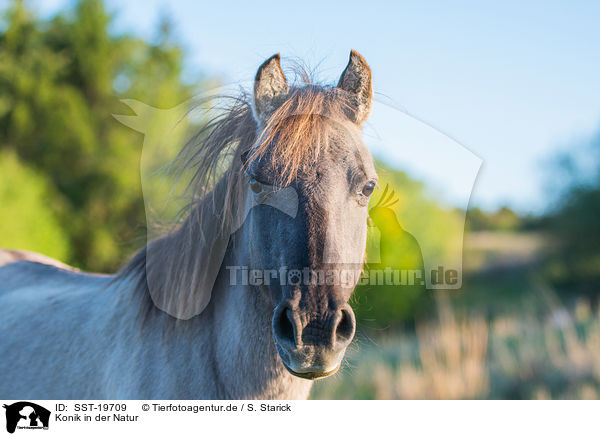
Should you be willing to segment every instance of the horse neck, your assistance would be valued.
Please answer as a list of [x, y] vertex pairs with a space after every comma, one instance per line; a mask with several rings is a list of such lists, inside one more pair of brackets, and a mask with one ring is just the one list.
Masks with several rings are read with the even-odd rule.
[[244, 266], [252, 264], [245, 240], [251, 236], [242, 228], [233, 238], [222, 266], [217, 284], [213, 292], [214, 316], [215, 348], [216, 360], [220, 363], [219, 372], [221, 381], [225, 377], [229, 380], [226, 384], [227, 396], [238, 398], [306, 399], [313, 382], [292, 376], [283, 366], [276, 350], [272, 332], [273, 305], [265, 290], [246, 285], [232, 284], [227, 266]]
[[[229, 398], [300, 399], [308, 396], [312, 382], [292, 376], [283, 366], [275, 348], [271, 325], [273, 306], [266, 292], [254, 287], [231, 284], [229, 266], [243, 266], [252, 265], [248, 242], [252, 235], [243, 227], [232, 236], [232, 240], [227, 249], [211, 294], [210, 302], [200, 314], [186, 321], [176, 320], [158, 309], [150, 297], [146, 282], [147, 269], [157, 267], [159, 272], [155, 278], [162, 278], [161, 266], [158, 258], [146, 265], [146, 253], [142, 251], [119, 273], [117, 286], [130, 287], [138, 307], [136, 315], [128, 312], [132, 321], [141, 319], [152, 334], [144, 334], [141, 340], [139, 335], [132, 342], [147, 341], [141, 346], [152, 347], [159, 341], [161, 347], [173, 348], [173, 352], [166, 352], [170, 356], [182, 356], [182, 368], [204, 368], [205, 376], [190, 383], [197, 385], [189, 388], [200, 396], [212, 391], [217, 398]], [[121, 320], [124, 316], [123, 311], [130, 306], [131, 296], [127, 292], [123, 294], [114, 317]], [[185, 237], [188, 232], [176, 232], [159, 241], [167, 246], [172, 243], [173, 238]], [[161, 286], [163, 292], [174, 291], [166, 280]], [[161, 253], [161, 246], [157, 246], [155, 253]], [[171, 256], [164, 261], [170, 262], [175, 260]], [[193, 283], [189, 279], [179, 283]], [[169, 329], [174, 329], [175, 334], [170, 334]], [[201, 264], [200, 259], [193, 264]]]

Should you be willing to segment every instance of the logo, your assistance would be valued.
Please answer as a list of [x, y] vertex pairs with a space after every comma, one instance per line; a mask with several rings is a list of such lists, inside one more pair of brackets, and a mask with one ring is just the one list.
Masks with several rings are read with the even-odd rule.
[[43, 407], [31, 402], [22, 401], [14, 403], [11, 405], [2, 405], [6, 410], [6, 429], [10, 434], [14, 433], [16, 429], [48, 429], [50, 416], [50, 411]]
[[[156, 307], [177, 319], [189, 319], [201, 313], [207, 306], [228, 248], [229, 237], [241, 228], [255, 206], [269, 206], [295, 219], [300, 199], [294, 185], [277, 187], [254, 180], [240, 161], [246, 160], [241, 152], [236, 162], [232, 160], [241, 142], [248, 140], [246, 158], [251, 150], [260, 150], [263, 137], [254, 138], [258, 124], [232, 124], [234, 133], [228, 132], [223, 120], [240, 120], [236, 103], [230, 106], [228, 101], [245, 102], [246, 94], [238, 98], [239, 86], [235, 86], [214, 89], [170, 109], [158, 109], [135, 100], [122, 100], [136, 115], [113, 115], [118, 121], [144, 135], [140, 171], [147, 225], [146, 266], [165, 263], [163, 243], [151, 243], [165, 235], [166, 223], [182, 224], [186, 211], [209, 209], [207, 214], [194, 211], [195, 227], [201, 229], [202, 241], [194, 246], [194, 253], [181, 253], [181, 257], [195, 263], [193, 294], [187, 292], [189, 285], [181, 286], [184, 291], [165, 294], [163, 276], [146, 270], [148, 290]], [[370, 209], [365, 268], [361, 252], [341, 249], [337, 238], [324, 238], [323, 264], [352, 266], [337, 274], [353, 286], [357, 283], [346, 274], [363, 269], [369, 285], [404, 286], [414, 290], [461, 289], [462, 283], [464, 226], [471, 193], [482, 161], [470, 151], [447, 135], [388, 100], [374, 100], [374, 114], [364, 135], [364, 145], [395, 160], [400, 168], [408, 168], [422, 179], [413, 179], [404, 171], [396, 172], [381, 160], [381, 185], [387, 179], [393, 187], [403, 190], [401, 196], [395, 198], [393, 188], [386, 188], [375, 206]], [[283, 271], [250, 269], [240, 265], [230, 265], [230, 280], [237, 280], [238, 271], [242, 274], [242, 285], [254, 279], [267, 281], [276, 277], [295, 287], [302, 279], [302, 272], [281, 267]], [[228, 168], [235, 168], [241, 174], [226, 195], [213, 190]], [[289, 111], [289, 118], [307, 116], [330, 117], [327, 107], [317, 107], [304, 114], [301, 108]], [[346, 147], [362, 147], [360, 141], [347, 141]], [[248, 137], [243, 132], [243, 126], [250, 127]], [[281, 156], [281, 166], [289, 163]]]

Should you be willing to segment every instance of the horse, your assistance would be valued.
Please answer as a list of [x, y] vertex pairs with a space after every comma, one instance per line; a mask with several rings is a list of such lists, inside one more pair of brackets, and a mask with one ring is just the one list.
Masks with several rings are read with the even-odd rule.
[[[34, 253], [0, 251], [0, 374], [0, 398], [71, 399], [306, 399], [315, 380], [334, 374], [342, 364], [345, 351], [355, 335], [356, 319], [348, 302], [359, 278], [365, 256], [369, 199], [378, 182], [372, 156], [362, 140], [362, 128], [371, 110], [373, 97], [371, 69], [360, 54], [353, 51], [337, 85], [312, 84], [308, 79], [288, 82], [277, 53], [258, 68], [252, 92], [237, 96], [234, 103], [201, 127], [196, 139], [185, 145], [176, 158], [195, 173], [188, 184], [195, 194], [184, 217], [173, 230], [146, 244], [119, 271], [110, 275], [86, 273]], [[286, 190], [295, 192], [295, 212], [284, 213], [264, 200]], [[244, 271], [294, 271], [279, 280], [233, 280]], [[352, 273], [346, 283], [334, 278], [349, 265]], [[296, 280], [300, 271], [309, 273], [310, 280]], [[223, 161], [229, 165], [219, 173]]]

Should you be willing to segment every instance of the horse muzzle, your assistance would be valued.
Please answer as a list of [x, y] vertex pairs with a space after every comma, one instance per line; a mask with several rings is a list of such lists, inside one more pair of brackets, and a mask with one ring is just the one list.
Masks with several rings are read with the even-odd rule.
[[333, 374], [339, 369], [346, 349], [354, 337], [356, 325], [354, 313], [348, 304], [338, 309], [322, 315], [310, 316], [298, 309], [294, 310], [288, 303], [282, 303], [276, 308], [273, 319], [273, 334], [278, 353], [286, 369], [294, 376], [313, 380], [326, 377]]

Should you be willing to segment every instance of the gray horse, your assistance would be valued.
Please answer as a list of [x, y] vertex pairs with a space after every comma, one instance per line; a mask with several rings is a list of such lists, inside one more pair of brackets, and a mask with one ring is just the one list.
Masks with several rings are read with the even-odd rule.
[[[378, 181], [371, 155], [362, 142], [361, 126], [368, 116], [372, 105], [371, 71], [362, 57], [353, 51], [337, 86], [320, 86], [308, 83], [288, 84], [277, 54], [263, 63], [256, 74], [253, 98], [238, 98], [228, 109], [206, 125], [198, 136], [183, 149], [178, 158], [195, 173], [189, 186], [198, 193], [185, 219], [174, 231], [147, 244], [115, 275], [86, 274], [34, 253], [0, 251], [0, 398], [79, 399], [307, 399], [313, 380], [336, 373], [355, 332], [355, 317], [347, 302], [358, 280], [365, 252], [369, 198]], [[295, 190], [295, 214], [283, 213], [263, 199], [289, 189]], [[249, 281], [237, 275], [246, 272], [277, 272], [278, 278], [258, 274]], [[228, 166], [212, 186], [209, 182], [227, 155]], [[345, 281], [338, 279], [342, 272], [351, 273]], [[235, 220], [241, 215], [245, 216], [242, 225]], [[300, 270], [309, 277], [298, 280]], [[247, 214], [248, 204], [255, 204]]]

